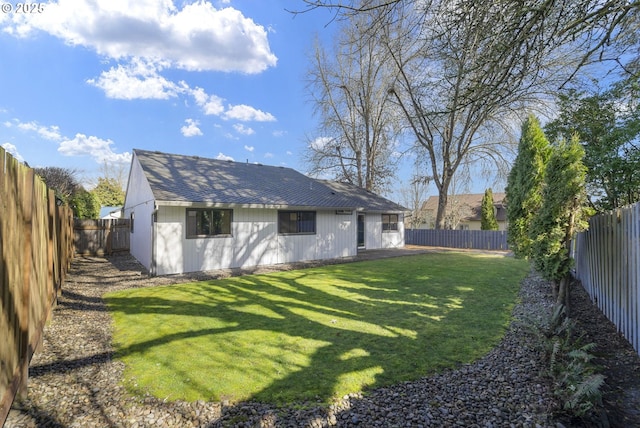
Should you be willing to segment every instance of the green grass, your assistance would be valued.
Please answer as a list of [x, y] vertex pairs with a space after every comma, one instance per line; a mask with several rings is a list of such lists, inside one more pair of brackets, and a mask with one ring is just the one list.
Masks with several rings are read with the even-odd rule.
[[345, 394], [419, 378], [445, 368], [472, 361], [487, 353], [502, 337], [508, 325], [520, 282], [528, 270], [528, 263], [506, 257], [453, 253], [420, 255], [202, 282], [128, 290], [104, 295], [114, 320], [114, 342], [117, 358], [126, 364], [125, 383], [135, 393], [148, 393], [167, 400], [255, 400], [280, 404], [289, 402], [318, 401], [328, 402]]

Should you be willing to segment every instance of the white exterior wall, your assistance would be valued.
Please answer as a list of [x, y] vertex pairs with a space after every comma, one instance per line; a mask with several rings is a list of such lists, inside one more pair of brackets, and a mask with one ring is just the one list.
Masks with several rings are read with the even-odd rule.
[[382, 248], [382, 222], [381, 213], [365, 213], [365, 249], [378, 249]]
[[[404, 231], [404, 214], [399, 214], [398, 221], [398, 231], [388, 231], [382, 232], [382, 248], [400, 248], [405, 246]], [[380, 220], [381, 223], [381, 217]]]
[[403, 214], [399, 214], [398, 221], [398, 231], [382, 231], [382, 213], [366, 213], [365, 222], [365, 243], [366, 249], [374, 249], [393, 248], [404, 247], [405, 243], [404, 238], [404, 218]]
[[316, 233], [311, 235], [277, 235], [277, 209], [263, 209], [233, 208], [232, 237], [216, 237], [187, 239], [185, 229], [186, 207], [161, 207], [158, 212], [155, 243], [156, 265], [156, 274], [160, 275], [185, 272], [202, 271], [235, 267], [246, 267], [299, 261], [352, 256], [356, 254], [356, 214], [350, 216], [336, 215], [334, 211], [316, 211]]
[[143, 266], [149, 270], [151, 269], [152, 254], [151, 255], [152, 243], [152, 231], [153, 227], [152, 216], [154, 209], [154, 198], [151, 189], [135, 156], [134, 155], [130, 172], [123, 211], [123, 218], [127, 219], [131, 219], [131, 213], [134, 213], [134, 218], [133, 231], [130, 236], [130, 252]]

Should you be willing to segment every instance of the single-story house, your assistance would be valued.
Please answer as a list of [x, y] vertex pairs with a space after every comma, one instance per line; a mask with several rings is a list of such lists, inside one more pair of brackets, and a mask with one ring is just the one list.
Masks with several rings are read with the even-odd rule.
[[[448, 198], [448, 205], [445, 216], [446, 227], [449, 229], [470, 230], [481, 230], [482, 206], [483, 193], [478, 194], [464, 194], [450, 195]], [[425, 223], [419, 228], [426, 229], [433, 229], [437, 212], [438, 204], [438, 196], [431, 196], [425, 202], [422, 207], [422, 213]], [[503, 231], [507, 229], [507, 217], [505, 200], [505, 193], [493, 193], [494, 209], [499, 229]]]
[[124, 217], [130, 219], [130, 253], [154, 275], [160, 275], [238, 267], [245, 267], [354, 256], [359, 249], [404, 247], [404, 207], [352, 185], [310, 178], [290, 168], [212, 159], [136, 149], [133, 153], [123, 211]]

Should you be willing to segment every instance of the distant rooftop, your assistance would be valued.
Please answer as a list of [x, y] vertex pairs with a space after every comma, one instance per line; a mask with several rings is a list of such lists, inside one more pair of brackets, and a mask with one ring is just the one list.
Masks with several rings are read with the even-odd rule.
[[[470, 212], [464, 218], [465, 221], [481, 221], [481, 206], [484, 193], [479, 193], [477, 194], [464, 194], [450, 195], [448, 198], [450, 207], [457, 207], [457, 209], [466, 209]], [[506, 194], [497, 192], [493, 194], [494, 205], [497, 209], [496, 217], [498, 221], [506, 221], [506, 213], [504, 201]], [[422, 209], [425, 211], [431, 211], [436, 212], [438, 207], [438, 196], [431, 196], [424, 202]]]

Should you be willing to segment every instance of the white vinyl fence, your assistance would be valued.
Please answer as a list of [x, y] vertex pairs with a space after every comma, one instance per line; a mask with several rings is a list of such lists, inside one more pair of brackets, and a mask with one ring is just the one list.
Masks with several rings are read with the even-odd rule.
[[590, 219], [588, 231], [578, 234], [575, 241], [574, 252], [576, 275], [595, 303], [629, 341], [637, 352], [640, 353], [640, 203], [595, 216]]

